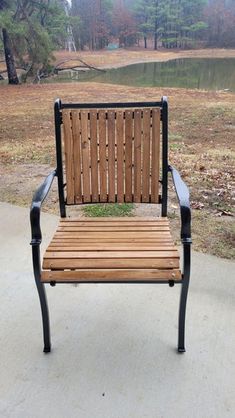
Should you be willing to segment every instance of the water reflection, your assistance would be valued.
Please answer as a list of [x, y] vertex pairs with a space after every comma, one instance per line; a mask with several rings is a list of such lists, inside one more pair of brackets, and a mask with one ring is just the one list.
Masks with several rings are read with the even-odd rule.
[[[211, 90], [222, 90], [227, 89], [235, 92], [235, 59], [227, 58], [229, 59], [190, 59], [180, 59], [163, 62], [148, 63], [136, 64], [116, 69], [109, 70], [104, 73], [100, 73], [93, 71], [84, 74], [76, 73], [72, 76], [73, 81], [94, 81], [104, 83], [119, 84], [132, 86], [149, 87], [174, 87], [193, 88]], [[61, 75], [64, 82], [64, 76]]]

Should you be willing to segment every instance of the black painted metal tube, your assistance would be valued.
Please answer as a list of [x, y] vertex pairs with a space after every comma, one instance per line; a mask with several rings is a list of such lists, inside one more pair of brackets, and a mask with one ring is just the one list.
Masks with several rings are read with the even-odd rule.
[[167, 216], [167, 211], [168, 189], [168, 102], [167, 97], [163, 97], [162, 100], [162, 216], [165, 217]]
[[121, 102], [109, 103], [104, 103], [100, 102], [98, 103], [67, 103], [65, 104], [61, 103], [61, 109], [78, 109], [83, 108], [81, 109], [104, 108], [124, 108], [147, 107], [160, 107], [162, 106], [162, 102], [124, 102], [126, 103]]
[[32, 201], [30, 212], [30, 221], [31, 225], [32, 239], [31, 243], [32, 245], [36, 244], [40, 244], [41, 242], [42, 237], [40, 225], [40, 214], [41, 206], [48, 193], [50, 189], [55, 176], [56, 176], [56, 169], [49, 174], [41, 185], [36, 191], [34, 194]]
[[186, 185], [182, 179], [179, 173], [176, 169], [171, 166], [169, 166], [169, 171], [171, 172], [173, 180], [180, 207], [181, 219], [181, 238], [182, 242], [189, 243], [191, 243], [191, 213], [189, 197], [189, 193], [188, 189]]
[[35, 281], [37, 287], [39, 298], [41, 310], [42, 318], [43, 330], [44, 350], [42, 350], [46, 353], [50, 352], [51, 348], [50, 336], [50, 332], [49, 315], [47, 300], [44, 285], [41, 281], [40, 279], [41, 275], [40, 258], [40, 251], [39, 244], [37, 245], [33, 245], [32, 248], [32, 252], [33, 266]]
[[178, 352], [181, 353], [185, 352], [185, 328], [186, 308], [187, 300], [189, 284], [190, 279], [191, 261], [191, 247], [190, 243], [185, 243], [183, 246], [183, 278], [181, 292], [179, 309], [179, 313], [178, 336]]
[[57, 170], [58, 188], [59, 200], [60, 210], [60, 214], [62, 218], [67, 216], [66, 215], [65, 203], [64, 192], [63, 171], [62, 154], [61, 133], [61, 107], [62, 105], [60, 99], [55, 100], [54, 109], [55, 130], [56, 150]]

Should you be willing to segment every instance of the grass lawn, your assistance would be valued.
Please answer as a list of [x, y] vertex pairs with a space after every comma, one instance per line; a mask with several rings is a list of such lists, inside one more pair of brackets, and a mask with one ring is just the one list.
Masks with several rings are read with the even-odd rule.
[[[194, 249], [229, 258], [234, 258], [235, 230], [234, 211], [235, 159], [235, 117], [234, 94], [227, 92], [209, 92], [194, 90], [167, 88], [141, 88], [90, 83], [67, 83], [61, 84], [10, 86], [1, 86], [0, 129], [0, 154], [1, 158], [0, 175], [1, 200], [20, 205], [29, 206], [33, 192], [42, 179], [55, 165], [53, 111], [53, 100], [59, 96], [63, 101], [127, 101], [160, 99], [163, 94], [169, 97], [170, 163], [178, 168], [190, 188], [193, 213], [193, 231]], [[178, 231], [178, 209], [170, 181], [170, 218], [177, 237]], [[55, 213], [58, 207], [56, 183], [44, 207], [48, 211]], [[86, 209], [88, 217], [90, 215], [89, 210], [93, 210], [100, 217], [99, 206], [95, 209]], [[130, 214], [129, 209], [124, 208], [124, 214]]]

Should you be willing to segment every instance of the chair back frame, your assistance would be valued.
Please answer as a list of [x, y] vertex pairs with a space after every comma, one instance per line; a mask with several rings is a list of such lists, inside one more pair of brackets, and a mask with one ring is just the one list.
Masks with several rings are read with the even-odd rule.
[[150, 102], [102, 103], [62, 103], [60, 99], [56, 99], [54, 107], [55, 130], [56, 148], [56, 153], [57, 167], [56, 171], [58, 180], [58, 188], [60, 211], [61, 218], [66, 217], [66, 205], [68, 204], [64, 193], [66, 184], [64, 182], [63, 157], [62, 134], [63, 114], [62, 114], [65, 109], [72, 110], [79, 109], [88, 111], [94, 109], [100, 110], [101, 109], [115, 109], [115, 111], [119, 109], [158, 108], [160, 109], [160, 119], [162, 126], [162, 148], [161, 152], [162, 158], [162, 162], [161, 177], [159, 181], [161, 185], [162, 192], [159, 198], [159, 202], [162, 206], [161, 210], [161, 214], [163, 217], [167, 216], [167, 201], [168, 195], [167, 191], [168, 187], [168, 103], [166, 97], [162, 97], [161, 101], [157, 102]]

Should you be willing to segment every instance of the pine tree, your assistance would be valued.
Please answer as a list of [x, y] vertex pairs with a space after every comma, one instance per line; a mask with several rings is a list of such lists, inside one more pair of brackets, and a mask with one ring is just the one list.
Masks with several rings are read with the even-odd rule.
[[17, 84], [19, 81], [16, 73], [15, 60], [17, 61], [17, 65], [26, 70], [24, 77], [26, 79], [29, 75], [34, 77], [38, 73], [48, 70], [52, 56], [53, 50], [60, 45], [63, 46], [66, 33], [66, 25], [67, 19], [64, 8], [63, 0], [38, 0], [37, 2], [32, 0], [0, 0], [1, 15], [0, 20], [0, 27], [3, 32], [3, 38], [8, 76], [9, 84]]

